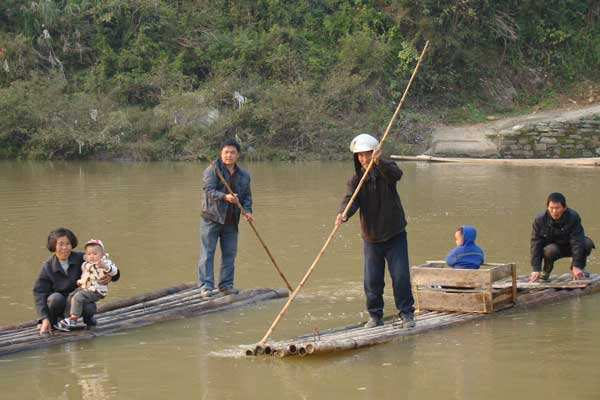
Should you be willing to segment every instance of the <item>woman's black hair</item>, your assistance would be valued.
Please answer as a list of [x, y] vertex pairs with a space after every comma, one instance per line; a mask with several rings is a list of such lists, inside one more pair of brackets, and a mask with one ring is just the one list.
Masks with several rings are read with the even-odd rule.
[[549, 193], [546, 204], [547, 208], [550, 202], [556, 203], [560, 203], [563, 207], [566, 207], [566, 200], [565, 196], [561, 193], [557, 192]]
[[47, 247], [50, 252], [56, 252], [56, 244], [57, 240], [61, 237], [67, 237], [71, 244], [72, 248], [76, 248], [78, 244], [78, 240], [74, 233], [70, 230], [66, 228], [61, 227], [50, 232], [48, 236], [47, 243]]
[[241, 152], [241, 148], [239, 143], [234, 139], [230, 138], [231, 139], [226, 139], [223, 143], [221, 147], [221, 150], [226, 147], [229, 146], [235, 147], [237, 149], [238, 153]]

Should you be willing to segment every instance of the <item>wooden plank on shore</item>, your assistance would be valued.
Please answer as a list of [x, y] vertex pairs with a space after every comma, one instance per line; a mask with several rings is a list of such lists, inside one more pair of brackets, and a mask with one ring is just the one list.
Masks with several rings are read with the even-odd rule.
[[438, 157], [426, 155], [410, 156], [393, 155], [389, 158], [399, 161], [412, 161], [438, 163], [454, 163], [477, 164], [500, 165], [529, 166], [558, 166], [581, 167], [596, 167], [600, 166], [600, 158], [594, 158], [546, 159], [502, 159], [480, 158], [464, 158]]

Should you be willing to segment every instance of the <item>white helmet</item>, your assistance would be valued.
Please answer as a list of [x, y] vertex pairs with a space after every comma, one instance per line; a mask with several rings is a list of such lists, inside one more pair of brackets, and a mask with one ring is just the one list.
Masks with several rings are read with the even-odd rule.
[[356, 153], [374, 150], [379, 144], [378, 140], [374, 137], [368, 134], [360, 134], [353, 139], [350, 145], [351, 152]]

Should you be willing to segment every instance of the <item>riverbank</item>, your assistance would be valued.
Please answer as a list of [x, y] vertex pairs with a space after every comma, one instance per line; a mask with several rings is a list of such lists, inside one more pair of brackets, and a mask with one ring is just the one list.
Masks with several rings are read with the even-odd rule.
[[433, 129], [429, 148], [425, 155], [444, 157], [503, 158], [545, 158], [592, 157], [600, 154], [600, 104], [592, 104], [582, 107], [550, 110], [513, 117], [500, 119], [485, 123], [455, 126], [438, 126]]

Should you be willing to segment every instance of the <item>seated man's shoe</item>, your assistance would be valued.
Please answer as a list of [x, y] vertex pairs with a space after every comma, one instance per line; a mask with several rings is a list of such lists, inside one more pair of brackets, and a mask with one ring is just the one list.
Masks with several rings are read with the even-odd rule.
[[78, 322], [78, 321], [67, 318], [66, 318], [62, 320], [61, 320], [56, 324], [55, 328], [58, 330], [65, 332], [69, 332], [75, 330], [81, 329], [85, 326]]
[[542, 272], [540, 275], [540, 279], [539, 277], [540, 282], [549, 282], [551, 278], [551, 277], [550, 273]]
[[395, 324], [398, 325], [403, 328], [409, 328], [407, 329], [413, 328], [417, 325], [416, 324], [414, 317], [414, 313], [410, 312], [412, 313], [400, 313], [398, 319]]
[[379, 317], [375, 317], [371, 316], [364, 326], [366, 328], [373, 328], [384, 325], [383, 319]]
[[97, 321], [95, 316], [93, 315], [88, 317], [84, 315], [83, 320], [84, 324], [88, 327], [93, 327], [97, 325]]
[[240, 291], [237, 289], [233, 287], [228, 287], [224, 288], [219, 288], [219, 292], [223, 294], [224, 295], [228, 295], [239, 294]]

